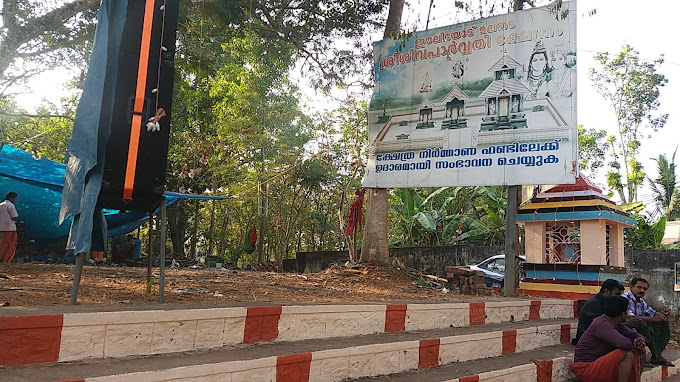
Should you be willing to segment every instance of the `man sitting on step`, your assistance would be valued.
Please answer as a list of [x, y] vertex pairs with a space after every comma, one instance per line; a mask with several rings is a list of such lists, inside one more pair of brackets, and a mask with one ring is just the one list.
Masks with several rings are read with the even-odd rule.
[[643, 300], [649, 285], [648, 281], [642, 278], [636, 277], [630, 281], [630, 290], [622, 295], [628, 299], [629, 303], [629, 321], [626, 325], [633, 328], [648, 340], [651, 356], [650, 360], [651, 364], [667, 366], [675, 366], [665, 359], [662, 354], [670, 338], [670, 330], [667, 318], [670, 314], [670, 310], [666, 308], [661, 312], [657, 312]]
[[595, 319], [581, 337], [575, 349], [574, 362], [569, 366], [578, 379], [583, 382], [639, 382], [642, 369], [642, 363], [645, 358], [645, 351], [646, 339], [641, 335], [622, 324], [628, 317], [628, 300], [620, 295], [605, 298], [605, 314]]
[[624, 291], [624, 286], [619, 281], [612, 279], [607, 279], [602, 283], [601, 288], [598, 294], [588, 300], [582, 307], [579, 313], [578, 322], [578, 327], [576, 337], [572, 340], [572, 344], [576, 345], [583, 334], [591, 324], [594, 319], [604, 314], [605, 304], [605, 298], [612, 296], [620, 296]]

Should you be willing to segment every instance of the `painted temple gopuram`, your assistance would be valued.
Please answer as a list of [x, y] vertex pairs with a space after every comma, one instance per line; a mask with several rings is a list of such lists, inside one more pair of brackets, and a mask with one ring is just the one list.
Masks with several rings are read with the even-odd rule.
[[537, 195], [521, 206], [517, 216], [517, 223], [525, 226], [525, 246], [526, 262], [524, 269], [526, 274], [518, 292], [532, 296], [565, 298], [575, 300], [585, 300], [598, 293], [602, 282], [610, 278], [623, 281], [626, 273], [624, 262], [624, 228], [635, 227], [637, 222], [601, 192], [589, 179], [579, 175], [575, 184], [557, 186]]

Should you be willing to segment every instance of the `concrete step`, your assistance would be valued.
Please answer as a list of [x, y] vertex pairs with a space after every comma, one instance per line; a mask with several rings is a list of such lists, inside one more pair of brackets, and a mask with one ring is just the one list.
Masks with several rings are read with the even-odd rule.
[[514, 354], [567, 343], [575, 333], [576, 323], [573, 319], [565, 320], [536, 320], [441, 329], [419, 330], [408, 332], [371, 334], [361, 336], [233, 345], [197, 351], [117, 358], [93, 359], [53, 364], [15, 366], [0, 368], [1, 381], [77, 381], [100, 382], [122, 381], [147, 382], [172, 381], [176, 382], [227, 381], [328, 382], [422, 369], [435, 366]]
[[[530, 351], [502, 356], [483, 359], [472, 362], [455, 363], [441, 366], [383, 376], [360, 378], [352, 381], [359, 382], [411, 382], [415, 381], [444, 382], [525, 382], [533, 381], [542, 382], [565, 382], [578, 381], [568, 367], [573, 360], [574, 347], [568, 344], [541, 348]], [[642, 382], [675, 381], [680, 382], [679, 368], [675, 367], [656, 367], [643, 370]], [[667, 350], [663, 353], [668, 360], [680, 360], [680, 351]]]
[[527, 382], [532, 381], [566, 381], [569, 376], [574, 377], [567, 369], [573, 358], [574, 345], [569, 344], [562, 344], [524, 352], [466, 362], [456, 363], [390, 375], [364, 378], [353, 380], [357, 382], [379, 381], [384, 382], [409, 382], [418, 381], [441, 382], [460, 381], [462, 377], [473, 381], [477, 377], [481, 381]]
[[100, 311], [83, 312], [84, 307], [44, 308], [35, 315], [36, 310], [4, 308], [0, 312], [0, 348], [12, 351], [0, 351], [0, 366], [77, 361], [82, 360], [171, 353], [219, 348], [223, 346], [274, 341], [294, 341], [335, 338], [381, 333], [409, 332], [454, 327], [480, 326], [497, 323], [529, 321], [541, 319], [562, 319], [574, 317], [574, 302], [565, 300], [500, 299], [469, 302], [339, 305], [249, 306], [206, 308], [168, 307], [132, 310], [117, 310], [108, 307]]

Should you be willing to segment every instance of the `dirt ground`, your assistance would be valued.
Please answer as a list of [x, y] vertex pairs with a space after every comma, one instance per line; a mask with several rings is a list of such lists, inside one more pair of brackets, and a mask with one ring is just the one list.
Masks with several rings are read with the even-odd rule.
[[[502, 297], [498, 295], [487, 296], [464, 294], [452, 292], [444, 293], [441, 286], [428, 285], [424, 286], [417, 285], [413, 274], [396, 269], [371, 266], [354, 269], [336, 266], [314, 274], [283, 273], [258, 271], [203, 269], [166, 269], [165, 304], [211, 304], [215, 305], [233, 303], [351, 303], [476, 300]], [[25, 308], [69, 305], [73, 278], [74, 265], [65, 265], [30, 263], [22, 264], [0, 265], [0, 316], [4, 307]], [[153, 269], [154, 282], [150, 292], [146, 294], [146, 268], [119, 266], [85, 266], [78, 298], [78, 305], [94, 308], [98, 306], [154, 305], [158, 303], [158, 268]], [[680, 330], [672, 325], [672, 331], [670, 348], [680, 349]]]
[[[442, 287], [416, 285], [413, 276], [396, 269], [370, 266], [356, 269], [336, 267], [314, 274], [281, 273], [237, 270], [195, 269], [166, 269], [165, 303], [193, 304], [202, 303], [266, 302], [279, 303], [317, 303], [324, 302], [339, 303], [454, 300], [484, 297], [442, 292]], [[0, 267], [0, 306], [24, 307], [66, 305], [70, 303], [74, 266], [30, 263]], [[150, 294], [146, 294], [146, 267], [85, 266], [78, 299], [79, 304], [94, 305], [117, 305], [121, 304], [140, 305], [158, 303], [158, 268], [153, 269], [154, 281]]]

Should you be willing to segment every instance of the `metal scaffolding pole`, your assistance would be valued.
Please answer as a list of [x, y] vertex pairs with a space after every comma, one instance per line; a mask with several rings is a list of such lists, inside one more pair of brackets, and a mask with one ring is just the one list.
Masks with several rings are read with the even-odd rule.
[[166, 202], [165, 197], [163, 197], [160, 210], [161, 218], [160, 250], [160, 260], [159, 293], [159, 302], [164, 303], [165, 272], [165, 254], [166, 232]]

